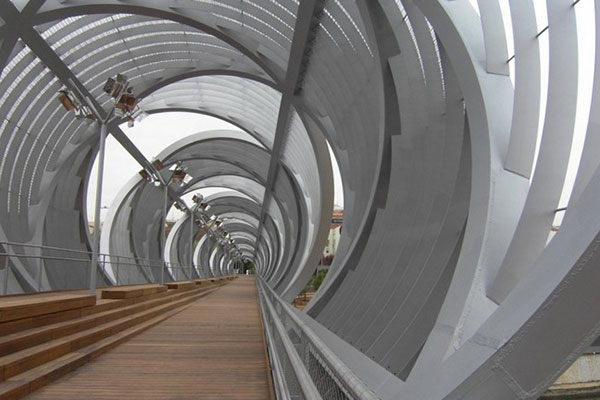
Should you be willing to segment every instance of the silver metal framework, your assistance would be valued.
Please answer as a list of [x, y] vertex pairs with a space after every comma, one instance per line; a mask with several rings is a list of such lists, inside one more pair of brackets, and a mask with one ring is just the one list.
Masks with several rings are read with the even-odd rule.
[[[158, 155], [166, 167], [179, 163], [193, 179], [169, 187], [167, 208], [188, 193], [215, 186], [230, 189], [206, 199], [243, 256], [256, 264], [267, 331], [279, 350], [271, 355], [275, 368], [292, 368], [291, 380], [275, 371], [280, 397], [301, 393], [310, 399], [329, 378], [349, 369], [374, 396], [386, 399], [535, 399], [600, 335], [599, 261], [600, 135], [600, 51], [591, 62], [577, 46], [600, 48], [600, 29], [584, 31], [586, 17], [600, 27], [599, 1], [448, 0], [172, 0], [121, 1], [117, 0], [0, 0], [0, 264], [8, 293], [85, 287], [90, 271], [74, 271], [40, 249], [63, 249], [90, 255], [85, 198], [91, 167], [98, 150], [98, 125], [66, 115], [54, 98], [60, 87], [75, 88], [100, 110], [112, 100], [101, 89], [107, 77], [124, 72], [143, 99], [139, 105], [150, 114], [173, 111], [201, 113], [231, 122], [242, 130], [200, 132], [170, 146]], [[175, 226], [161, 246], [163, 191], [137, 175], [123, 188], [104, 221], [100, 247], [106, 258], [96, 270], [100, 284], [123, 282], [118, 260], [137, 260], [128, 277], [137, 282], [182, 279], [230, 274], [239, 264], [225, 238], [200, 233], [194, 249], [189, 240], [193, 219], [188, 212]], [[327, 237], [333, 205], [333, 182], [328, 144], [340, 168], [344, 190], [344, 224], [336, 258], [321, 288], [302, 314], [287, 308], [313, 272]], [[124, 121], [114, 116], [106, 128], [147, 171], [158, 173], [118, 126]], [[309, 342], [325, 350], [313, 359], [292, 349]], [[157, 260], [189, 269], [151, 268], [141, 260]], [[306, 342], [295, 342], [298, 330], [316, 335]], [[19, 254], [11, 253], [7, 243], [19, 243]], [[321, 371], [321, 382], [310, 373], [311, 366]], [[322, 357], [329, 352], [337, 357], [335, 365]], [[364, 398], [344, 388], [347, 397]], [[589, 65], [594, 74], [580, 73]]]

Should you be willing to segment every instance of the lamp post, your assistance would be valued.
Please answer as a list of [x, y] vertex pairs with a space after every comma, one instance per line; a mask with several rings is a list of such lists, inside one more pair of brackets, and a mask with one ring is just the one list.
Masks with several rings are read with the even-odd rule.
[[190, 247], [189, 255], [190, 275], [190, 279], [192, 278], [193, 266], [193, 253], [194, 231], [194, 227], [195, 223], [194, 218], [195, 209], [197, 208], [197, 204], [191, 208], [190, 213], [190, 235], [189, 239]]
[[[160, 283], [164, 285], [164, 272], [165, 268], [168, 268], [168, 264], [166, 260], [166, 234], [167, 220], [169, 185], [173, 182], [179, 182], [183, 181], [187, 174], [180, 166], [178, 162], [174, 167], [171, 175], [168, 180], [165, 180], [160, 172], [159, 173], [160, 183], [164, 189], [164, 194], [163, 213], [161, 235], [162, 253], [163, 265], [161, 269]], [[157, 159], [153, 161], [154, 167], [159, 171], [165, 167], [160, 160]]]
[[96, 285], [96, 270], [99, 254], [100, 228], [100, 218], [103, 178], [105, 155], [105, 145], [107, 133], [107, 121], [111, 114], [109, 113], [106, 120], [101, 122], [101, 128], [98, 159], [98, 166], [96, 188], [94, 219], [93, 244], [90, 271], [90, 294], [95, 295]]
[[191, 279], [191, 274], [193, 270], [193, 266], [194, 238], [195, 214], [198, 208], [202, 206], [203, 196], [200, 194], [196, 194], [191, 198], [194, 203], [190, 210], [190, 252], [189, 256], [190, 270], [190, 277]]
[[108, 124], [114, 113], [127, 119], [132, 123], [134, 119], [143, 117], [143, 113], [137, 104], [138, 100], [132, 93], [132, 88], [128, 88], [129, 83], [126, 76], [117, 73], [116, 78], [109, 78], [102, 89], [115, 101], [103, 119], [101, 113], [91, 101], [79, 91], [77, 87], [73, 86], [77, 94], [65, 89], [59, 91], [58, 100], [67, 111], [74, 111], [76, 119], [84, 118], [91, 121], [97, 120], [100, 125], [100, 131], [98, 161], [98, 171], [97, 175], [94, 216], [94, 229], [92, 243], [92, 254], [90, 266], [90, 279], [89, 288], [90, 294], [95, 295], [96, 287], [96, 271], [99, 255], [100, 227], [100, 217], [105, 155], [105, 145], [108, 132]]
[[161, 269], [161, 277], [160, 281], [161, 285], [164, 284], [164, 269], [168, 267], [166, 259], [166, 238], [167, 218], [168, 196], [168, 187], [169, 183], [167, 182], [164, 186], [164, 194], [163, 213], [161, 234], [162, 256], [163, 262], [164, 264]]

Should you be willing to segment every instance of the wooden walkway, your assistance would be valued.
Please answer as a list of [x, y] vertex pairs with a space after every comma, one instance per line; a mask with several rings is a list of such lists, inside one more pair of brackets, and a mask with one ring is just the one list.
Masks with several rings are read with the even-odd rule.
[[181, 312], [51, 384], [30, 395], [28, 399], [221, 399], [267, 400], [273, 398], [255, 283], [253, 277], [241, 277], [192, 304]]

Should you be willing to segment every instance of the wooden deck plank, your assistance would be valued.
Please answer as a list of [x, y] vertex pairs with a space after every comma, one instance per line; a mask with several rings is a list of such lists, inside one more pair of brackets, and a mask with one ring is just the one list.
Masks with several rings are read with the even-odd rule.
[[88, 294], [60, 294], [21, 296], [0, 298], [0, 322], [10, 321], [20, 319], [25, 319], [30, 317], [93, 306], [96, 302], [96, 297]]
[[262, 333], [255, 283], [253, 277], [243, 277], [198, 300], [185, 310], [103, 355], [57, 381], [30, 395], [30, 399], [111, 399], [120, 398], [143, 399], [224, 399], [265, 400], [270, 399], [267, 362]]
[[131, 298], [144, 296], [152, 294], [166, 291], [168, 289], [164, 285], [156, 284], [150, 284], [148, 285], [120, 286], [111, 288], [102, 289], [102, 299], [127, 299]]
[[174, 282], [166, 283], [165, 285], [170, 289], [183, 290], [187, 290], [192, 289], [196, 287], [196, 283], [192, 281], [177, 281], [179, 282]]

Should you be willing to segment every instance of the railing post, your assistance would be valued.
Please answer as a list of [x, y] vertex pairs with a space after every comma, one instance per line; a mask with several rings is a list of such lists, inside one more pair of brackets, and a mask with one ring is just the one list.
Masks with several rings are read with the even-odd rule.
[[43, 263], [42, 259], [39, 259], [38, 262], [38, 266], [36, 274], [37, 292], [39, 292], [41, 291], [42, 283], [42, 263]]
[[160, 279], [160, 283], [161, 285], [164, 284], [164, 270], [166, 266], [165, 265], [164, 260], [161, 264], [161, 270]]
[[115, 285], [118, 286], [119, 284], [119, 279], [120, 267], [120, 263], [119, 256], [117, 256], [117, 260], [116, 273]]
[[6, 295], [8, 290], [9, 269], [8, 255], [4, 255], [4, 275], [2, 293], [4, 295]]
[[106, 254], [102, 254], [102, 269], [104, 277], [106, 277]]

